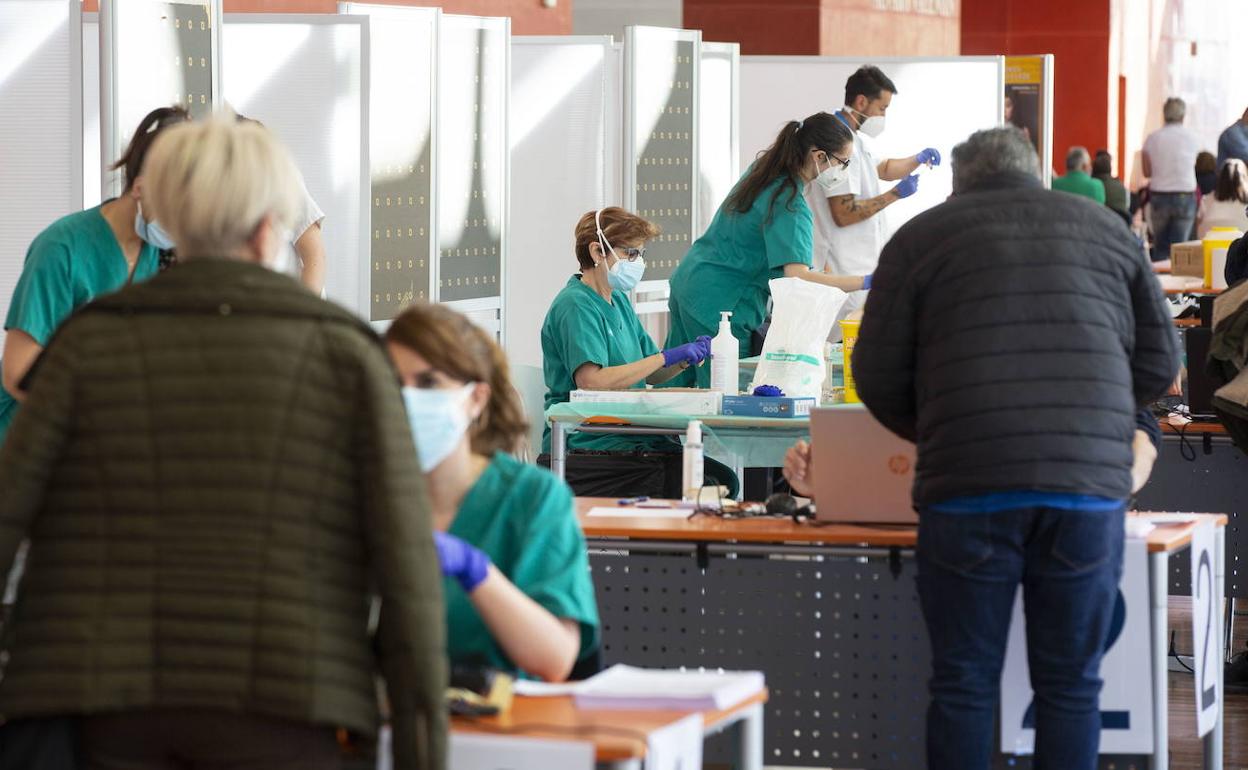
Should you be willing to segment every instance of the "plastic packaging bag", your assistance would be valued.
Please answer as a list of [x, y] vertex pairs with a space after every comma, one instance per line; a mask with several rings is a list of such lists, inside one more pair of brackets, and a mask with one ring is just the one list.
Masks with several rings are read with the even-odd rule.
[[849, 296], [841, 290], [794, 277], [773, 279], [769, 282], [773, 303], [772, 319], [750, 390], [764, 384], [779, 386], [787, 396], [820, 398], [825, 375], [824, 344], [842, 306]]

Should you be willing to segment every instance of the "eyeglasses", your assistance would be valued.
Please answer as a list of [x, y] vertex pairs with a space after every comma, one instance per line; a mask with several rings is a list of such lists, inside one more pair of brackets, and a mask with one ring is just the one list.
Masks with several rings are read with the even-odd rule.
[[842, 169], [847, 169], [850, 164], [850, 159], [843, 159], [832, 153], [825, 150], [825, 152], [828, 156], [830, 158], [834, 160], [840, 164]]
[[617, 248], [615, 251], [618, 257], [627, 261], [632, 262], [640, 258], [644, 258], [646, 251], [644, 247], [640, 248], [630, 247], [625, 248]]

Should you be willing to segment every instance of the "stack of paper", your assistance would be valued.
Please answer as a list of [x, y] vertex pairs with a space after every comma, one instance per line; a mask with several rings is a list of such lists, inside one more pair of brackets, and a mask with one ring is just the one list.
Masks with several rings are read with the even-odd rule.
[[574, 691], [577, 708], [612, 710], [666, 710], [689, 711], [724, 710], [739, 704], [765, 688], [764, 673], [756, 671], [737, 672], [645, 669], [622, 665], [616, 665], [586, 681]]

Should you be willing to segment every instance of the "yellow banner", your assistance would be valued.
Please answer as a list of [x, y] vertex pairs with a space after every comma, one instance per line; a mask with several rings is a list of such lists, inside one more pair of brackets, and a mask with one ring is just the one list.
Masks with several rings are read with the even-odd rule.
[[1005, 84], [1012, 85], [1042, 84], [1043, 80], [1044, 57], [1034, 56], [1026, 56], [1022, 57], [1005, 57]]

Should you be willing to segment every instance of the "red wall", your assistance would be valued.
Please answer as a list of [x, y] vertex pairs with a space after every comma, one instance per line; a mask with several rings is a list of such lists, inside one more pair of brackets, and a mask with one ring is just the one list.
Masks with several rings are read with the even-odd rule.
[[1073, 145], [1084, 145], [1094, 152], [1099, 148], [1106, 148], [1117, 155], [1116, 138], [1110, 136], [1109, 62], [1110, 48], [1110, 0], [962, 0], [961, 33], [961, 53], [967, 55], [1019, 54], [1055, 54], [1054, 113], [1054, 162], [1059, 173], [1063, 171], [1066, 150]]
[[[943, 56], [958, 55], [960, 45], [959, 7], [964, 0], [889, 0], [888, 4], [880, 0], [683, 0], [684, 27], [703, 30], [705, 40], [741, 42], [743, 54], [860, 56], [869, 57], [916, 55]], [[880, 6], [906, 6], [901, 10], [886, 10]]]
[[[556, 8], [546, 9], [540, 0], [368, 0], [372, 2], [420, 6], [440, 6], [446, 13], [488, 16], [510, 16], [512, 20], [512, 33], [518, 35], [547, 35], [570, 34], [572, 30], [572, 0], [558, 0]], [[337, 13], [338, 0], [223, 0], [224, 12], [252, 12]], [[83, 11], [97, 10], [97, 0], [84, 0]]]

